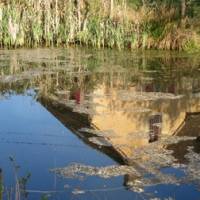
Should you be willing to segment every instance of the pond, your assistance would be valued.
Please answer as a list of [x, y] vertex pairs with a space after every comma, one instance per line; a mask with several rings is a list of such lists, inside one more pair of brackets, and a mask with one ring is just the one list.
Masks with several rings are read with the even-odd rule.
[[200, 196], [200, 137], [200, 84], [200, 55], [171, 52], [153, 51], [139, 52], [104, 50], [97, 50], [84, 48], [48, 49], [37, 49], [0, 50], [0, 199], [28, 199], [32, 200], [39, 199], [44, 200], [85, 199], [89, 200], [104, 199], [133, 199], [170, 200], [174, 199], [187, 200], [198, 200]]

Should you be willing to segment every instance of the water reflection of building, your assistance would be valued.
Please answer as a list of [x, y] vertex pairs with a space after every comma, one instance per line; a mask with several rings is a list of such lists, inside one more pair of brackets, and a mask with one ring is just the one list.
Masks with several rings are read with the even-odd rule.
[[[87, 144], [105, 153], [119, 162], [126, 161], [126, 158], [132, 157], [137, 149], [148, 146], [152, 142], [159, 140], [162, 135], [181, 135], [187, 127], [183, 126], [188, 112], [191, 113], [200, 112], [200, 107], [199, 91], [200, 85], [199, 78], [194, 79], [191, 75], [175, 78], [158, 77], [140, 75], [143, 73], [136, 69], [134, 74], [118, 70], [113, 70], [111, 66], [106, 65], [102, 72], [93, 73], [88, 79], [84, 70], [80, 67], [71, 69], [70, 71], [61, 70], [50, 76], [42, 72], [35, 78], [30, 80], [26, 80], [26, 76], [20, 76], [20, 71], [24, 71], [23, 66], [21, 70], [21, 64], [17, 63], [17, 59], [13, 56], [10, 69], [7, 77], [3, 78], [6, 73], [1, 69], [2, 80], [13, 77], [14, 83], [0, 84], [0, 90], [5, 92], [11, 90], [23, 93], [23, 92], [30, 88], [37, 88], [39, 95], [38, 101], [44, 106], [61, 122]], [[95, 135], [80, 132], [80, 128], [98, 129], [105, 133], [104, 137], [110, 142], [111, 146], [100, 146], [94, 143], [89, 139]], [[165, 96], [165, 93], [170, 93], [176, 95], [182, 93], [186, 96], [179, 98], [167, 98], [163, 97], [153, 100], [147, 98], [155, 96], [157, 92], [162, 92], [161, 96]], [[174, 152], [178, 158], [184, 155], [183, 150], [185, 151], [185, 143], [175, 147], [171, 144], [163, 148], [176, 149]], [[125, 176], [125, 186], [130, 181], [139, 178], [133, 175], [129, 174]], [[79, 107], [78, 112], [75, 112], [74, 107]], [[16, 84], [15, 80], [16, 76], [19, 80]], [[190, 130], [185, 135], [191, 135]], [[134, 95], [140, 96], [138, 100]], [[107, 135], [106, 132], [113, 133]], [[29, 60], [30, 55], [26, 56]], [[131, 165], [131, 162], [125, 163]], [[73, 61], [70, 65], [74, 65]], [[71, 106], [71, 102], [75, 103]], [[86, 113], [81, 112], [86, 111]]]
[[[195, 93], [195, 97], [192, 92], [188, 93], [188, 86], [185, 96], [165, 96], [166, 93], [160, 93], [160, 97], [154, 100], [154, 95], [159, 94], [149, 91], [147, 92], [142, 90], [138, 92], [139, 85], [129, 87], [124, 90], [120, 89], [123, 87], [114, 84], [108, 85], [104, 83], [100, 84], [91, 91], [85, 88], [84, 81], [76, 80], [69, 92], [65, 94], [65, 101], [66, 105], [61, 105], [67, 107], [68, 103], [67, 102], [73, 99], [75, 100], [75, 104], [71, 111], [78, 105], [79, 109], [76, 116], [81, 115], [82, 110], [88, 111], [86, 115], [89, 121], [90, 127], [95, 127], [102, 131], [112, 130], [113, 134], [111, 137], [110, 134], [107, 138], [117, 151], [126, 157], [131, 157], [134, 153], [134, 149], [143, 146], [148, 145], [148, 143], [158, 140], [161, 135], [175, 135], [184, 123], [187, 113], [200, 112], [200, 100]], [[63, 95], [56, 95], [52, 101], [62, 101]], [[51, 101], [51, 97], [46, 92], [44, 97]], [[139, 99], [133, 96], [139, 94]], [[80, 125], [79, 128], [85, 127]], [[91, 109], [94, 111], [90, 113]]]
[[[187, 113], [200, 112], [200, 101], [198, 97], [197, 90], [199, 82], [189, 78], [186, 85], [182, 80], [176, 84], [167, 84], [166, 87], [158, 88], [156, 83], [151, 80], [140, 82], [135, 82], [127, 84], [125, 80], [125, 76], [112, 74], [113, 80], [106, 74], [98, 82], [99, 74], [88, 77], [82, 73], [75, 74], [74, 76], [70, 77], [65, 74], [60, 73], [55, 76], [43, 75], [42, 77], [31, 80], [31, 85], [35, 85], [39, 87], [40, 97], [44, 97], [50, 101], [57, 101], [57, 105], [68, 107], [72, 99], [76, 103], [70, 108], [72, 113], [74, 108], [78, 107], [77, 116], [73, 123], [76, 124], [76, 120], [82, 111], [88, 111], [84, 113], [88, 119], [91, 127], [95, 127], [101, 131], [112, 130], [114, 136], [107, 136], [112, 145], [122, 154], [127, 157], [131, 157], [134, 153], [134, 149], [148, 144], [159, 139], [160, 135], [171, 135], [176, 133], [183, 124]], [[182, 91], [185, 96], [176, 97], [177, 91]], [[174, 93], [174, 96], [167, 97], [167, 95], [170, 90], [172, 95], [172, 89]], [[90, 86], [95, 83], [93, 81], [91, 85], [91, 80], [95, 80], [96, 86]], [[17, 84], [12, 85], [17, 88]], [[159, 94], [159, 98], [154, 97]], [[80, 124], [79, 128], [84, 127]], [[8, 85], [11, 87], [12, 83]], [[52, 100], [52, 93], [54, 98]], [[45, 104], [44, 100], [42, 103]]]
[[[111, 142], [121, 150], [127, 157], [131, 156], [134, 150], [139, 146], [147, 145], [149, 141], [157, 140], [160, 134], [172, 135], [181, 127], [184, 122], [187, 113], [198, 112], [200, 111], [200, 102], [199, 98], [195, 98], [191, 95], [180, 97], [182, 98], [169, 99], [165, 98], [156, 100], [155, 101], [149, 100], [137, 100], [127, 101], [123, 100], [117, 95], [117, 91], [113, 89], [110, 93], [112, 93], [112, 97], [105, 95], [103, 86], [102, 88], [99, 87], [95, 92], [93, 99], [93, 103], [100, 106], [96, 108], [97, 113], [104, 113], [99, 115], [94, 115], [92, 118], [92, 122], [95, 126], [101, 130], [108, 130], [110, 129], [114, 131], [117, 137], [110, 138]], [[147, 136], [142, 138], [138, 135], [138, 139], [136, 134], [140, 135], [141, 133]]]
[[[73, 112], [72, 110], [68, 111], [66, 106], [58, 105], [54, 104], [51, 99], [48, 104], [46, 99], [43, 99], [42, 104], [45, 105], [48, 110], [68, 128], [70, 127], [72, 131], [76, 134], [85, 142], [89, 145], [103, 152], [112, 158], [119, 162], [121, 162], [134, 167], [138, 172], [147, 173], [152, 173], [157, 177], [148, 182], [150, 185], [156, 184], [163, 183], [165, 179], [168, 180], [169, 176], [158, 172], [156, 168], [155, 169], [151, 166], [143, 165], [143, 161], [137, 163], [126, 158], [133, 156], [134, 150], [142, 148], [143, 149], [147, 148], [147, 152], [149, 147], [146, 146], [149, 144], [149, 136], [152, 137], [152, 142], [158, 139], [159, 140], [160, 135], [163, 134], [162, 129], [162, 124], [167, 123], [163, 121], [161, 113], [158, 113], [154, 115], [149, 114], [147, 118], [148, 131], [146, 135], [148, 137], [144, 137], [144, 134], [141, 135], [141, 132], [132, 132], [129, 134], [127, 134], [131, 132], [126, 132], [129, 128], [133, 128], [133, 125], [127, 121], [126, 114], [127, 113], [120, 113], [122, 122], [116, 120], [115, 124], [111, 123], [110, 128], [115, 131], [119, 130], [124, 132], [115, 133], [115, 136], [111, 135], [104, 136], [109, 139], [113, 146], [105, 146], [99, 147], [99, 145], [91, 142], [90, 137], [93, 137], [95, 135], [83, 133], [83, 135], [79, 130], [83, 127], [93, 129], [95, 124], [92, 117], [88, 115]], [[194, 141], [188, 141], [182, 141], [184, 142], [174, 146], [175, 145], [160, 146], [160, 148], [174, 150], [174, 155], [181, 163], [184, 162], [184, 156], [187, 152], [187, 145], [193, 145]], [[140, 190], [143, 185], [141, 181], [142, 177], [132, 173], [124, 175], [124, 185], [129, 188], [131, 183], [136, 183], [134, 187]], [[192, 129], [191, 124], [193, 124], [196, 129], [195, 133], [192, 130], [192, 135], [195, 136], [198, 132], [198, 128], [197, 124], [200, 122], [198, 117], [198, 119], [194, 125], [192, 121], [189, 121], [189, 127], [182, 126], [179, 131], [170, 133], [178, 135], [185, 134], [190, 137], [191, 133], [189, 132], [183, 133], [188, 129]], [[120, 119], [119, 115], [112, 111], [112, 118], [110, 114], [110, 122], [107, 117], [105, 120], [98, 124], [100, 128], [105, 128], [106, 124], [108, 129], [108, 123], [117, 119]], [[157, 168], [160, 165], [159, 160], [155, 160], [156, 154], [155, 156], [151, 161], [155, 162]], [[160, 152], [161, 149], [155, 149], [155, 154]], [[147, 156], [153, 156], [151, 150]], [[200, 103], [200, 99], [193, 103]], [[141, 184], [137, 185], [138, 178]], [[184, 117], [182, 123], [186, 121]], [[190, 99], [186, 99], [186, 101], [191, 101]], [[194, 111], [197, 111], [194, 105]], [[73, 117], [73, 126], [71, 121]], [[123, 122], [126, 122], [126, 123], [123, 127]], [[186, 112], [184, 116], [187, 116]], [[188, 125], [188, 122], [185, 124]], [[121, 137], [114, 137], [119, 136]]]
[[[200, 86], [199, 78], [193, 78], [191, 74], [182, 76], [175, 72], [165, 69], [164, 72], [149, 71], [145, 72], [136, 68], [132, 69], [126, 70], [119, 66], [101, 67], [98, 72], [90, 73], [86, 73], [87, 71], [81, 63], [81, 59], [77, 66], [72, 62], [69, 64], [74, 66], [69, 71], [64, 68], [51, 75], [45, 74], [42, 67], [41, 74], [29, 81], [30, 88], [37, 87], [40, 94], [41, 99], [48, 99], [48, 101], [57, 101], [57, 104], [64, 107], [69, 107], [70, 112], [77, 111], [74, 121], [74, 126], [82, 111], [91, 126], [103, 131], [112, 130], [114, 137], [108, 136], [109, 140], [116, 149], [127, 157], [131, 157], [137, 147], [148, 145], [151, 142], [158, 140], [161, 135], [171, 135], [176, 133], [183, 124], [187, 113], [198, 112], [200, 108], [199, 103], [198, 93]], [[17, 59], [13, 55], [9, 74], [19, 73], [24, 71], [22, 66], [18, 64]], [[20, 85], [7, 83], [7, 86], [1, 83], [2, 90], [12, 88], [16, 90], [23, 86], [25, 91], [28, 84], [18, 83]], [[175, 98], [170, 98], [166, 97], [166, 93], [174, 94]], [[176, 98], [179, 93], [184, 93], [185, 97]], [[17, 76], [19, 79], [25, 82], [24, 77]], [[155, 99], [156, 94], [160, 94], [160, 98]], [[54, 109], [55, 116], [60, 114]], [[55, 60], [56, 67], [59, 67], [57, 61]], [[81, 128], [81, 123], [77, 123], [79, 128]], [[41, 102], [45, 105], [45, 100]], [[64, 120], [64, 115], [61, 119]], [[73, 106], [72, 101], [75, 103]]]

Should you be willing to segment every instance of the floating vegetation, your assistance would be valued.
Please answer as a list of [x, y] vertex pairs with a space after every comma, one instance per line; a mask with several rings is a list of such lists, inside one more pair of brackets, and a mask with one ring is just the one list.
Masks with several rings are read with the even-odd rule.
[[[137, 107], [133, 108], [129, 107], [131, 108], [123, 108], [123, 107], [121, 108], [120, 106], [113, 109], [115, 110], [113, 111], [117, 112], [122, 112], [126, 113], [126, 112], [135, 114], [146, 113], [150, 113], [152, 110], [149, 108]], [[107, 110], [101, 112], [104, 114], [110, 114], [112, 111], [109, 111], [107, 107]], [[105, 105], [104, 108], [106, 108]]]
[[134, 101], [132, 100], [138, 101], [142, 100], [143, 101], [151, 101], [149, 100], [153, 101], [161, 99], [167, 99], [171, 100], [183, 98], [183, 95], [175, 95], [170, 93], [154, 92], [136, 92], [124, 91], [120, 91], [118, 94], [119, 98], [123, 101]]
[[90, 116], [94, 115], [98, 114], [97, 113], [94, 109], [86, 107], [83, 105], [75, 105], [75, 107], [73, 107], [73, 112], [82, 113], [90, 115]]
[[[178, 142], [185, 141], [194, 140], [195, 138], [196, 137], [182, 136], [164, 136], [166, 137], [161, 137], [161, 139], [157, 141], [144, 146], [139, 148], [138, 147], [133, 150], [133, 156], [129, 159], [138, 160], [143, 159], [143, 162], [147, 162], [146, 165], [147, 163], [150, 167], [152, 164], [153, 168], [159, 168], [163, 167], [172, 166], [177, 160], [172, 156], [173, 152], [172, 150], [165, 149], [164, 147], [168, 145], [175, 144], [180, 143]], [[143, 137], [143, 133], [141, 136]]]
[[100, 98], [110, 97], [113, 95], [111, 94], [106, 93], [108, 94], [97, 94], [93, 93], [95, 94], [91, 93], [89, 94], [84, 95], [87, 97], [95, 98], [99, 98], [102, 99]]
[[[129, 165], [110, 166], [102, 167], [96, 167], [80, 164], [72, 164], [66, 167], [62, 168], [51, 169], [50, 171], [56, 173], [58, 176], [66, 178], [80, 178], [83, 176], [98, 176], [102, 178], [109, 178], [117, 176], [127, 175], [126, 185], [129, 189], [135, 192], [139, 193], [143, 193], [146, 187], [150, 187], [154, 185], [163, 184], [169, 185], [167, 184], [179, 185], [187, 180], [187, 181], [200, 181], [198, 177], [200, 173], [199, 169], [200, 159], [200, 155], [194, 152], [190, 146], [188, 149], [188, 154], [184, 157], [186, 157], [189, 163], [187, 165], [177, 164], [177, 160], [174, 158], [172, 150], [168, 150], [162, 147], [165, 144], [173, 144], [182, 141], [190, 140], [194, 137], [181, 137], [173, 136], [167, 138], [151, 144], [142, 148], [136, 148], [133, 158], [128, 161]], [[161, 169], [167, 167], [173, 168], [174, 167], [185, 171], [186, 176], [179, 178], [172, 174], [168, 174], [161, 171]], [[82, 129], [82, 131], [93, 132], [89, 129]], [[102, 137], [96, 137], [97, 139]]]
[[111, 147], [112, 145], [108, 140], [103, 137], [90, 137], [88, 140], [93, 143], [99, 146], [104, 146]]
[[144, 175], [140, 177], [133, 177], [133, 179], [131, 174], [129, 175], [130, 177], [126, 183], [126, 184], [130, 190], [135, 191], [133, 192], [141, 193], [145, 191], [145, 188], [150, 187], [157, 185], [163, 184], [170, 185], [168, 184], [176, 185], [180, 185], [178, 184], [182, 181], [181, 180], [176, 178], [175, 176], [162, 173], [161, 173], [158, 171], [154, 171], [154, 173], [153, 173], [148, 177], [150, 178], [146, 178]]
[[124, 109], [123, 112], [136, 113], [148, 113], [152, 111], [151, 109], [147, 108], [134, 108], [130, 109]]
[[0, 76], [0, 82], [3, 83], [13, 83], [18, 81], [27, 80], [27, 79], [30, 80], [36, 77], [40, 77], [42, 75], [50, 75], [54, 73], [50, 71], [46, 71], [38, 69], [36, 70], [32, 70], [26, 71], [20, 74], [10, 75], [4, 76]]
[[161, 137], [161, 139], [160, 144], [163, 145], [176, 144], [182, 141], [185, 141], [194, 140], [197, 138], [193, 136], [175, 136], [177, 135], [167, 136], [163, 135], [163, 137]]
[[189, 181], [194, 181], [198, 183], [199, 190], [200, 188], [200, 153], [198, 153], [194, 152], [193, 147], [189, 146], [188, 148], [188, 152], [185, 156], [185, 158], [186, 158], [188, 162], [186, 166], [185, 164], [185, 169], [184, 169], [187, 176], [187, 179], [191, 180]]
[[167, 167], [171, 166], [177, 161], [172, 155], [173, 151], [168, 150], [164, 149], [160, 148], [162, 149], [148, 148], [148, 146], [145, 150], [145, 148], [136, 150], [134, 157], [133, 155], [133, 160], [137, 160], [143, 158], [143, 165], [147, 164], [150, 169], [150, 167], [153, 169], [159, 169], [163, 167]]
[[[75, 163], [77, 164], [72, 164], [67, 167], [51, 169], [50, 171], [56, 174], [60, 177], [65, 178], [74, 178], [83, 179], [83, 176], [97, 176], [105, 179], [114, 177], [127, 175], [128, 180], [126, 181], [126, 185], [127, 187], [135, 192], [139, 192], [140, 193], [144, 191], [144, 188], [150, 186], [160, 184], [179, 184], [179, 180], [175, 177], [174, 176], [161, 173], [157, 170], [151, 171], [144, 171], [147, 169], [138, 169], [137, 164], [134, 166], [135, 165], [130, 166], [126, 165], [115, 166], [97, 167], [80, 164]], [[151, 174], [153, 175], [145, 177], [145, 173], [146, 175]]]
[[50, 171], [56, 173], [58, 176], [68, 178], [80, 178], [78, 177], [83, 175], [90, 176], [98, 176], [102, 178], [109, 178], [117, 176], [120, 176], [128, 174], [134, 174], [137, 176], [139, 176], [138, 172], [132, 167], [130, 166], [122, 165], [120, 166], [116, 165], [104, 167], [96, 167], [80, 164], [76, 163], [68, 166], [69, 167], [51, 169]]
[[77, 195], [84, 194], [85, 192], [86, 191], [76, 188], [72, 191], [72, 194]]

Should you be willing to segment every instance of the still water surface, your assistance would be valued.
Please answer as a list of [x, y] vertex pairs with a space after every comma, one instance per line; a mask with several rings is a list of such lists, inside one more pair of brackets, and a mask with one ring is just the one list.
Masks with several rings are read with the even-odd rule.
[[199, 55], [178, 54], [166, 52], [122, 52], [106, 50], [102, 51], [78, 48], [62, 49], [0, 50], [0, 165], [1, 171], [0, 182], [3, 187], [0, 198], [5, 199], [53, 199], [57, 200], [72, 199], [161, 199], [200, 200], [200, 142], [196, 139], [200, 134], [200, 59]]

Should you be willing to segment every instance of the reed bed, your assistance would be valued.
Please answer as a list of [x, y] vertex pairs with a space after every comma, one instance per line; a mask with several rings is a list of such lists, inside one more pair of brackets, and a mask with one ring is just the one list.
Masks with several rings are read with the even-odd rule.
[[195, 49], [199, 48], [200, 41], [199, 36], [195, 30], [191, 28], [191, 18], [185, 19], [185, 25], [181, 27], [176, 5], [170, 8], [167, 4], [163, 4], [156, 6], [146, 6], [146, 5], [135, 7], [130, 4], [125, 0], [5, 0], [0, 2], [0, 48], [32, 47], [45, 46], [45, 47], [75, 45], [83, 45], [101, 48], [105, 47], [122, 49], [124, 48], [139, 49], [152, 49], [185, 50]]

